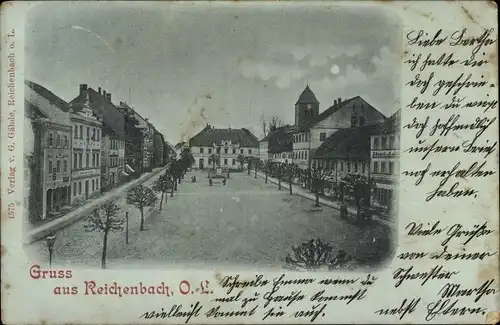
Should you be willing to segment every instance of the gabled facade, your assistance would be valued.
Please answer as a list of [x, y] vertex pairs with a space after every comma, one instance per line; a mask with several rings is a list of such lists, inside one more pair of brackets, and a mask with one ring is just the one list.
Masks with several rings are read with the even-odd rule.
[[340, 98], [333, 103], [335, 104], [318, 115], [314, 115], [305, 122], [294, 125], [292, 130], [293, 134], [293, 156], [294, 162], [302, 168], [310, 168], [314, 152], [328, 137], [340, 129], [361, 127], [367, 125], [379, 123], [385, 121], [385, 116], [376, 109], [358, 96], [344, 101]]
[[238, 156], [251, 157], [259, 157], [259, 141], [249, 130], [244, 128], [240, 129], [216, 129], [208, 124], [203, 130], [189, 140], [189, 145], [192, 154], [195, 160], [195, 164], [194, 168], [201, 169], [213, 166], [211, 159], [215, 153], [217, 157], [216, 162], [216, 166], [232, 169], [238, 169], [239, 165]]
[[31, 131], [24, 136], [31, 138], [31, 148], [25, 148], [26, 160], [30, 165], [26, 177], [30, 179], [29, 200], [29, 210], [32, 220], [41, 219], [59, 215], [67, 207], [71, 204], [71, 158], [72, 144], [71, 140], [72, 130], [69, 115], [67, 111], [67, 103], [47, 89], [31, 81], [25, 81], [25, 115], [30, 121]]
[[[97, 91], [84, 84], [80, 84], [78, 96], [70, 102], [70, 106], [73, 112], [77, 113], [84, 107], [86, 102], [93, 113], [98, 116], [102, 116], [101, 153], [101, 173], [99, 189], [103, 191], [111, 189], [119, 184], [121, 175], [124, 176], [124, 159], [119, 157], [119, 151], [125, 148], [125, 116], [112, 102], [111, 93], [107, 92], [99, 87]], [[89, 188], [93, 187], [89, 181]]]

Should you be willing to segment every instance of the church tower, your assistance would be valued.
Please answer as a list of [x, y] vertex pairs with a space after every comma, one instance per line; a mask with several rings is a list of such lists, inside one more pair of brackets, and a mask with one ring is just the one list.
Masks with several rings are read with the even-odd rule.
[[306, 87], [299, 97], [295, 105], [295, 125], [300, 126], [319, 114], [319, 103], [311, 89], [310, 89], [308, 85]]

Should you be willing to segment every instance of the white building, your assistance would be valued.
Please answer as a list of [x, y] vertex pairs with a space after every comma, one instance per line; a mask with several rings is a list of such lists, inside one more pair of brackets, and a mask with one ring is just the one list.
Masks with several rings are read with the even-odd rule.
[[258, 140], [249, 130], [244, 128], [240, 129], [216, 129], [208, 124], [203, 130], [189, 140], [189, 145], [193, 156], [195, 160], [194, 168], [203, 169], [214, 165], [230, 169], [240, 169], [240, 158], [245, 157], [259, 157], [259, 144]]
[[400, 111], [398, 111], [383, 123], [382, 123], [378, 131], [371, 136], [371, 177], [376, 181], [376, 188], [373, 197], [374, 202], [383, 207], [390, 212], [394, 207], [394, 203], [397, 199], [397, 191], [399, 182], [399, 178], [400, 136]]
[[82, 106], [74, 105], [70, 106], [70, 117], [73, 130], [72, 143], [72, 199], [73, 203], [78, 201], [85, 200], [100, 193], [101, 167], [102, 122], [102, 118], [94, 113], [90, 106], [89, 94], [88, 93]]
[[300, 96], [295, 105], [295, 124], [292, 129], [293, 135], [293, 156], [294, 162], [302, 168], [306, 168], [310, 167], [315, 150], [330, 136], [339, 129], [359, 127], [366, 125], [380, 123], [385, 120], [385, 116], [365, 101], [359, 96], [343, 101], [339, 98], [335, 100], [333, 105], [321, 113], [319, 113], [319, 103], [311, 89], [307, 86]]

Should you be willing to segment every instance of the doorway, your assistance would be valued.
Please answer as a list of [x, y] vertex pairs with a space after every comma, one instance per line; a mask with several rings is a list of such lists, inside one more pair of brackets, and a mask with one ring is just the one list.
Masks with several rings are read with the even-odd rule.
[[201, 158], [199, 160], [199, 169], [204, 169], [204, 160], [205, 159]]

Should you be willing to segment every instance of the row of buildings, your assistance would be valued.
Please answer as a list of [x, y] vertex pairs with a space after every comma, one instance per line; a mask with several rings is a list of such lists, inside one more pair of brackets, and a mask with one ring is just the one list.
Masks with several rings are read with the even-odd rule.
[[263, 139], [259, 140], [247, 129], [216, 129], [208, 125], [199, 133], [190, 140], [190, 147], [198, 168], [203, 168], [208, 165], [209, 158], [214, 151], [219, 157], [218, 165], [229, 168], [236, 167], [238, 163], [238, 155], [258, 157], [262, 161], [268, 160], [286, 163], [293, 163], [304, 169], [318, 166], [327, 167], [332, 170], [331, 183], [338, 183], [348, 174], [357, 174], [364, 175], [377, 182], [373, 200], [389, 210], [394, 200], [398, 181], [397, 176], [399, 168], [399, 135], [400, 115], [399, 111], [391, 116], [387, 117], [359, 96], [348, 99], [336, 98], [328, 109], [320, 113], [319, 108], [320, 104], [310, 87], [306, 86], [295, 104], [294, 111], [294, 124], [282, 126], [270, 131]]
[[68, 103], [41, 85], [30, 81], [25, 81], [25, 121], [24, 125], [25, 189], [26, 205], [32, 219], [43, 219], [61, 214], [75, 204], [113, 188], [143, 173], [164, 165], [173, 151], [160, 132], [145, 118], [123, 101], [118, 104], [112, 102], [111, 94], [100, 88], [96, 90], [81, 83], [77, 96]]

